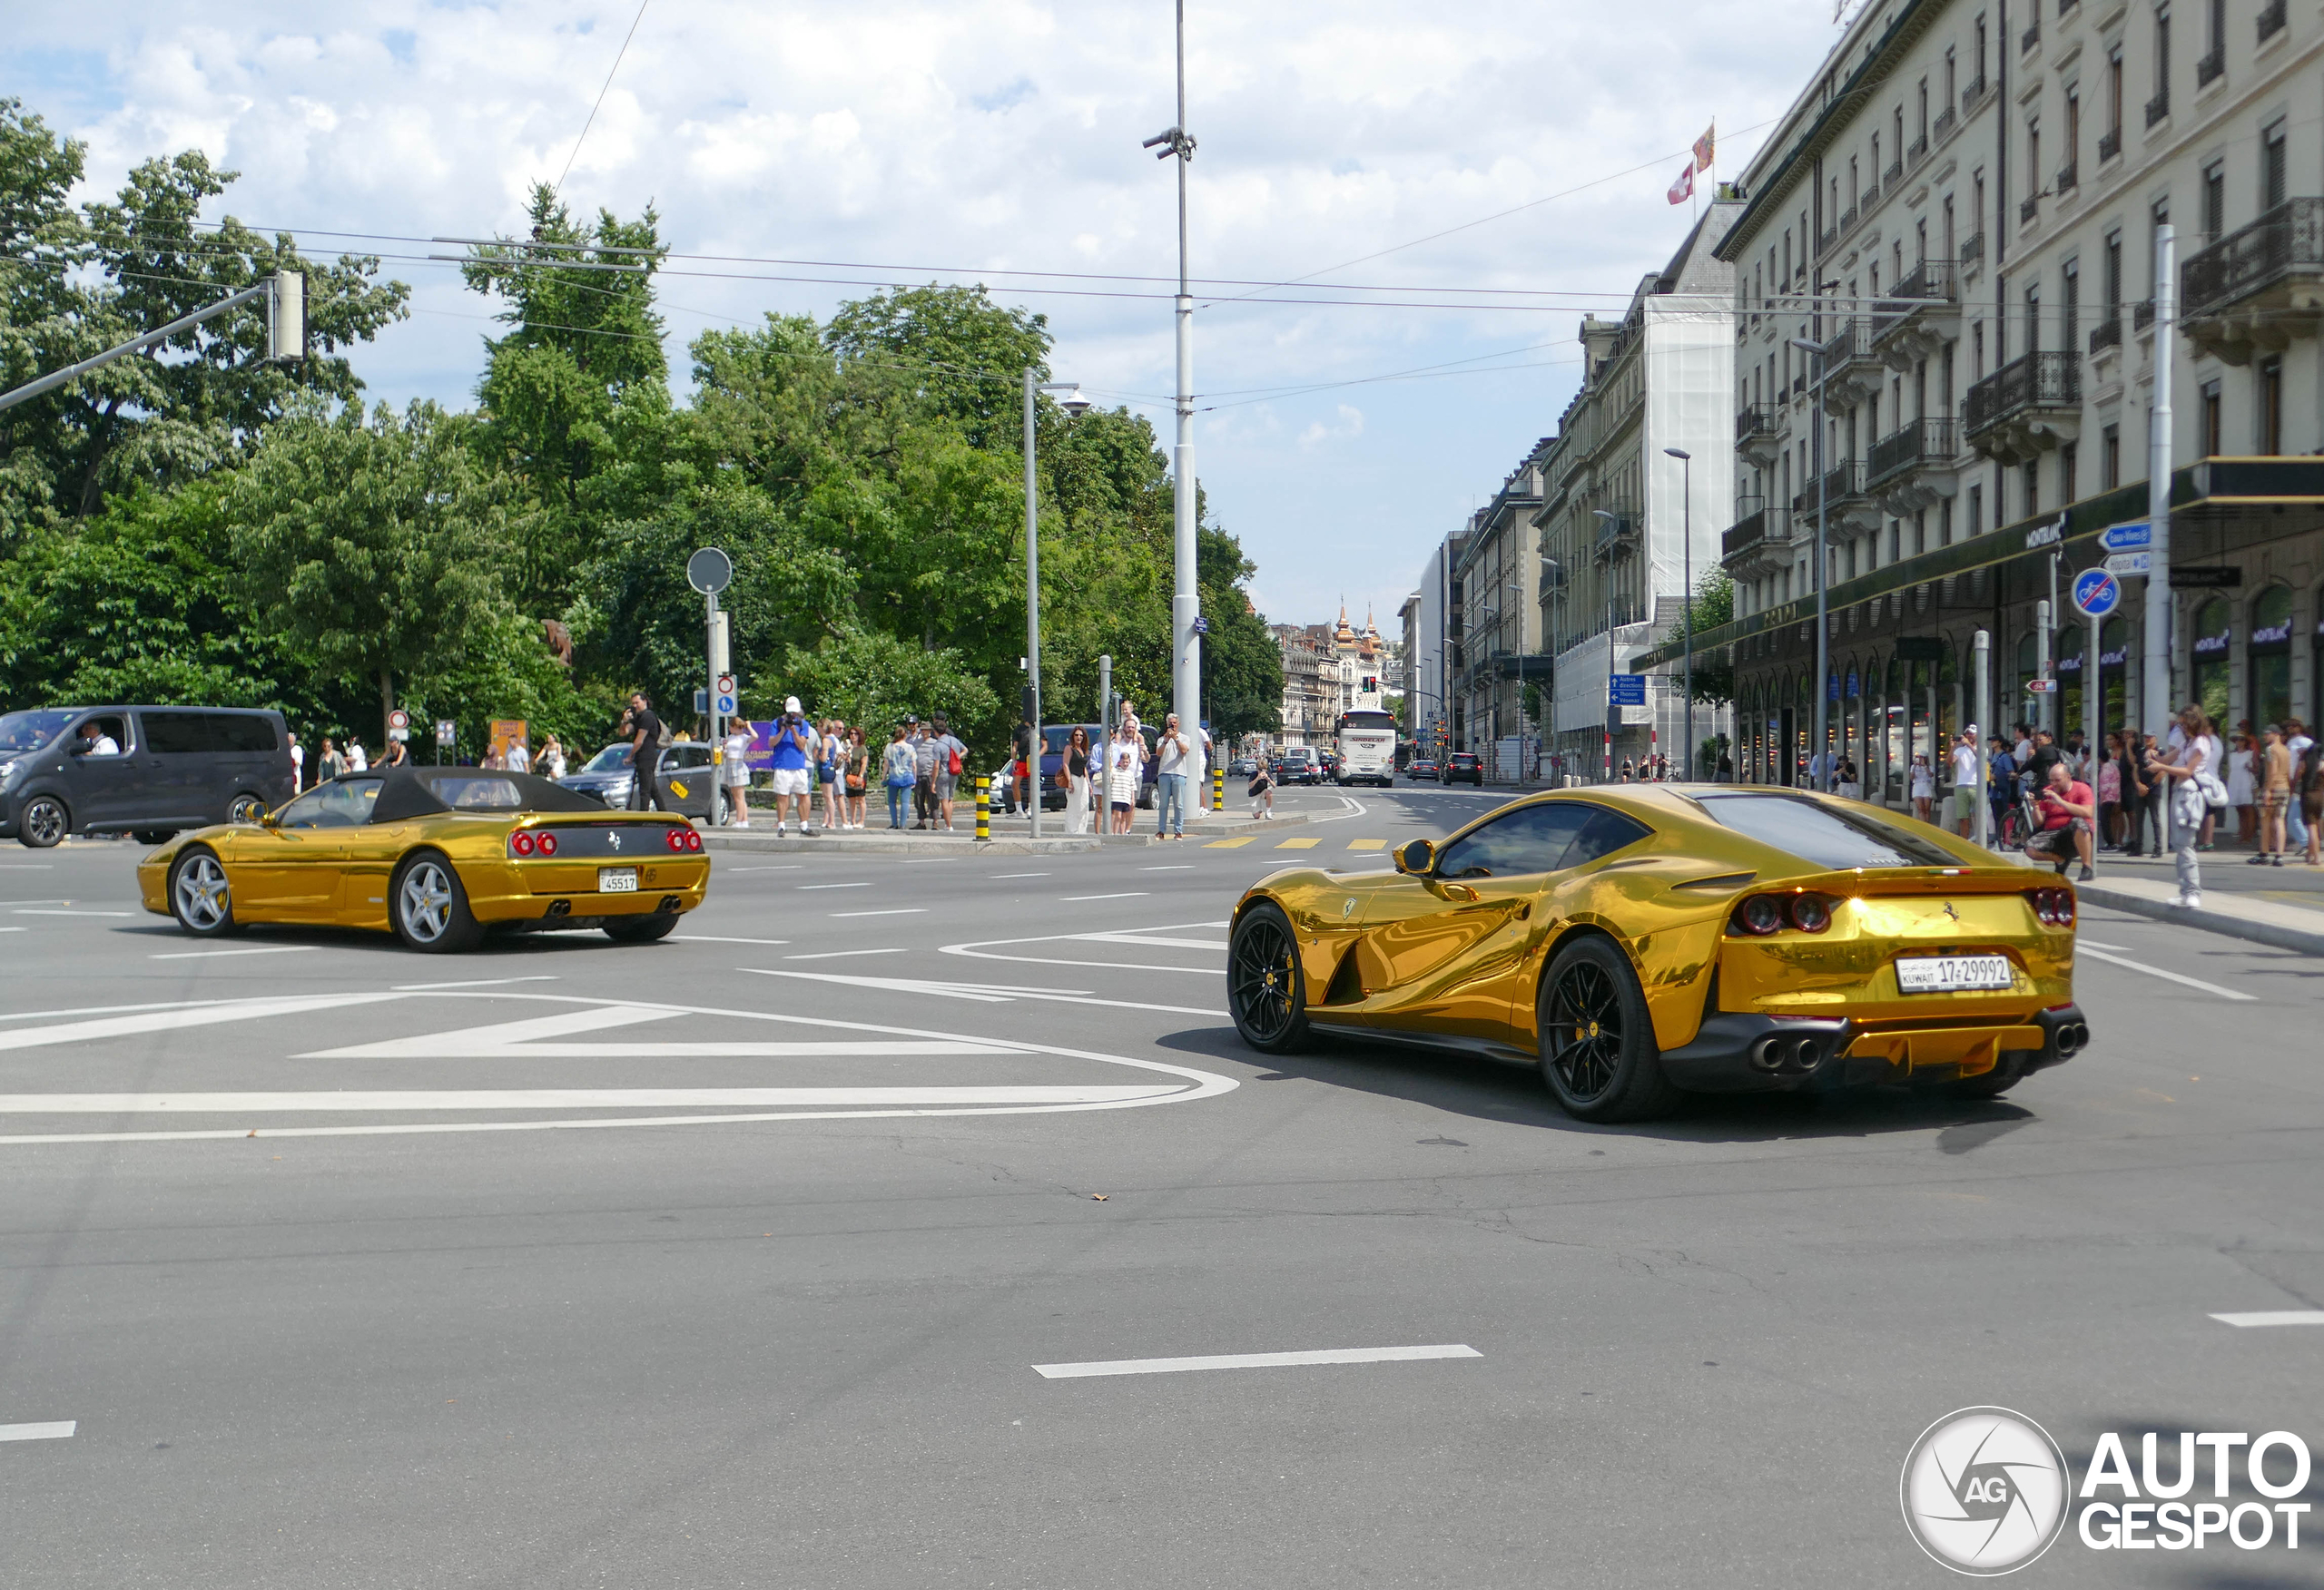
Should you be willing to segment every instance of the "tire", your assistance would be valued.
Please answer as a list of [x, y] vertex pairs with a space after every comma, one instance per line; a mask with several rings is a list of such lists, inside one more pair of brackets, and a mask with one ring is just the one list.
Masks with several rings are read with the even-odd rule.
[[69, 811], [62, 800], [54, 796], [43, 795], [27, 801], [19, 816], [19, 841], [27, 848], [39, 849], [53, 848], [70, 833], [71, 822]]
[[142, 829], [135, 831], [133, 837], [140, 843], [157, 848], [167, 843], [175, 837], [175, 829]]
[[269, 809], [258, 796], [242, 791], [234, 796], [228, 805], [227, 822], [238, 824], [256, 824]]
[[1306, 1017], [1304, 976], [1290, 920], [1277, 905], [1263, 901], [1246, 911], [1236, 923], [1229, 944], [1228, 994], [1230, 1011], [1242, 1041], [1264, 1054], [1288, 1054], [1305, 1047], [1312, 1033]]
[[1588, 1123], [1639, 1121], [1671, 1112], [1685, 1095], [1664, 1076], [1643, 995], [1626, 956], [1611, 940], [1592, 935], [1571, 941], [1552, 960], [1537, 996], [1541, 1074], [1550, 1092], [1569, 1115]]
[[651, 943], [668, 937], [677, 924], [676, 913], [658, 913], [651, 916], [625, 918], [605, 922], [602, 929], [614, 942], [631, 945]]
[[208, 848], [192, 848], [174, 861], [168, 878], [168, 897], [172, 914], [182, 930], [200, 937], [222, 937], [240, 932], [241, 926], [233, 914], [230, 881], [220, 859]]
[[458, 953], [474, 947], [482, 939], [482, 928], [471, 913], [456, 870], [441, 852], [423, 850], [407, 859], [392, 876], [389, 898], [390, 921], [397, 935], [408, 947], [425, 953]]

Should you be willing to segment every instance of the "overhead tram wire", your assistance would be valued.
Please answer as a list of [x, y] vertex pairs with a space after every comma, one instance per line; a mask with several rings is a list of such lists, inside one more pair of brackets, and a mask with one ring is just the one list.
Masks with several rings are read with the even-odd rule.
[[556, 189], [560, 192], [606, 94], [638, 27], [650, 0], [640, 0], [638, 10], [595, 102], [587, 118], [556, 185]]

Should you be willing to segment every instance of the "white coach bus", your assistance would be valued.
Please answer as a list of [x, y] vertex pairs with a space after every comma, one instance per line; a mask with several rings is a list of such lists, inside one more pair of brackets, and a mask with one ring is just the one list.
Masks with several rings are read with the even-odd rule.
[[1396, 718], [1387, 711], [1361, 709], [1341, 713], [1336, 724], [1336, 745], [1339, 761], [1334, 777], [1340, 786], [1366, 781], [1392, 788], [1396, 762]]

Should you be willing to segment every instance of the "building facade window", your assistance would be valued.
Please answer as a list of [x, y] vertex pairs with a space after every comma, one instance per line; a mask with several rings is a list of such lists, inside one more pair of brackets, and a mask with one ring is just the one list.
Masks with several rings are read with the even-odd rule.
[[2197, 606], [2192, 623], [2191, 645], [2192, 670], [2193, 699], [2216, 723], [2230, 722], [2230, 652], [2232, 625], [2231, 610], [2226, 598], [2211, 597]]
[[2078, 444], [2067, 441], [2058, 448], [2059, 470], [2059, 487], [2058, 501], [2062, 506], [2076, 501], [2078, 491]]
[[2260, 182], [2262, 211], [2271, 211], [2285, 202], [2287, 196], [2286, 125], [2280, 118], [2262, 132], [2260, 142]]
[[2225, 184], [2223, 162], [2214, 160], [2202, 168], [2201, 184], [2201, 217], [2205, 244], [2216, 241], [2225, 231]]
[[2110, 491], [2121, 486], [2121, 453], [2119, 424], [2108, 424], [2102, 427], [2101, 437], [2100, 490]]
[[2280, 456], [2282, 452], [2282, 411], [2283, 380], [2282, 359], [2279, 354], [2260, 358], [2257, 367], [2257, 452], [2263, 456]]
[[2221, 390], [2220, 379], [2214, 378], [2201, 383], [2199, 391], [2199, 456], [2219, 456], [2221, 452]]

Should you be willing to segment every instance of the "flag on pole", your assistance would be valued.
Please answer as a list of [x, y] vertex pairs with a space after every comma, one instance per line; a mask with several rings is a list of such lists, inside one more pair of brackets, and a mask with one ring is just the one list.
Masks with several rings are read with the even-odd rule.
[[1709, 170], [1715, 163], [1715, 122], [1693, 145], [1694, 170]]
[[1694, 166], [1691, 160], [1668, 191], [1667, 198], [1669, 204], [1674, 205], [1690, 201], [1694, 192]]

